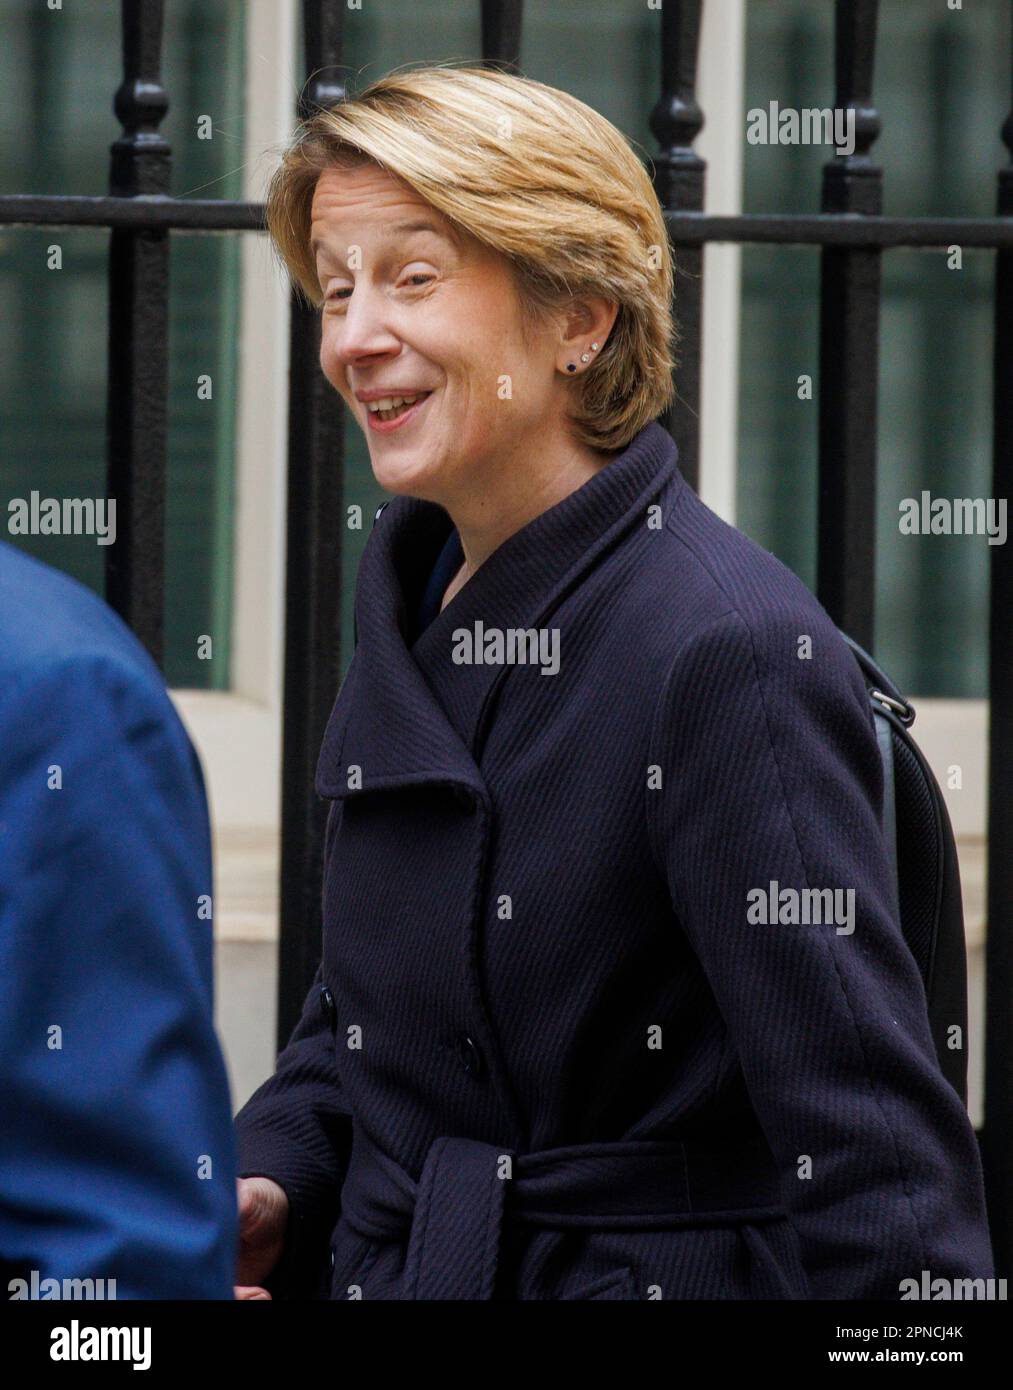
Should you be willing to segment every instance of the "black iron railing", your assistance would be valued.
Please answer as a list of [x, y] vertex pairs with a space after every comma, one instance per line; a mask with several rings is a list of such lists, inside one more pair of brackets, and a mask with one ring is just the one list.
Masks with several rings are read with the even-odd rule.
[[[980, 247], [995, 251], [994, 426], [993, 497], [1008, 498], [1013, 480], [1013, 163], [999, 171], [996, 217], [971, 219], [882, 217], [882, 173], [869, 154], [881, 127], [872, 96], [878, 0], [836, 0], [834, 107], [855, 109], [855, 152], [833, 158], [824, 166], [821, 214], [808, 216], [704, 216], [705, 163], [692, 147], [705, 118], [694, 96], [703, 0], [665, 0], [660, 21], [661, 94], [650, 120], [660, 147], [652, 163], [676, 261], [676, 301], [681, 339], [676, 401], [663, 422], [679, 444], [681, 471], [697, 486], [704, 243], [713, 242], [801, 244], [821, 246], [818, 595], [834, 620], [867, 648], [873, 647], [878, 327], [882, 254], [897, 247]], [[123, 81], [114, 98], [123, 133], [113, 146], [108, 198], [0, 195], [0, 225], [97, 225], [112, 229], [109, 268], [108, 493], [117, 499], [118, 542], [107, 551], [107, 595], [159, 661], [163, 627], [169, 234], [174, 230], [241, 231], [264, 229], [260, 204], [170, 198], [171, 150], [157, 129], [168, 105], [160, 74], [164, 0], [122, 0]], [[320, 883], [326, 808], [312, 791], [316, 756], [340, 674], [342, 414], [339, 397], [325, 385], [318, 364], [319, 319], [293, 296], [291, 319], [279, 1010], [279, 1047], [288, 1039], [320, 959]], [[989, 791], [984, 1155], [994, 1238], [1003, 1274], [1013, 1261], [1013, 800], [1006, 787], [1013, 768], [1013, 548], [991, 546]], [[305, 83], [297, 115], [344, 100], [344, 88], [329, 75], [341, 71], [344, 0], [303, 0]], [[481, 0], [483, 60], [520, 71], [523, 0]], [[1000, 132], [1013, 155], [1013, 111]]]

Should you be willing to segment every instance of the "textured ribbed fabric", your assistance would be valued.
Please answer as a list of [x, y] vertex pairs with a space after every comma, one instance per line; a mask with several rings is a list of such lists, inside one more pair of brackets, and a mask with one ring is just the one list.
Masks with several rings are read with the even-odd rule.
[[[818, 602], [781, 563], [707, 509], [680, 477], [670, 436], [653, 423], [585, 485], [506, 540], [412, 643], [409, 617], [452, 527], [446, 512], [427, 502], [398, 497], [381, 513], [362, 558], [356, 596], [358, 647], [325, 732], [316, 790], [334, 801], [325, 851], [323, 967], [289, 1048], [237, 1120], [243, 1172], [271, 1175], [290, 1193], [294, 1223], [275, 1291], [387, 1299], [403, 1297], [408, 1233], [380, 1240], [339, 1203], [356, 1127], [416, 1185], [440, 1140], [466, 1140], [517, 1155], [619, 1142], [701, 1141], [735, 1154], [762, 1150], [779, 1180], [783, 1212], [775, 1219], [683, 1228], [530, 1230], [512, 1216], [508, 1176], [491, 1296], [504, 1299], [770, 1297], [897, 1298], [907, 1276], [987, 1277], [992, 1271], [977, 1145], [966, 1113], [936, 1064], [920, 976], [893, 915], [889, 871], [879, 826], [882, 775], [867, 698], [856, 664]], [[852, 890], [854, 929], [750, 920], [750, 902], [771, 891]], [[454, 661], [474, 627], [558, 631], [558, 673], [533, 664]], [[476, 1238], [474, 1180], [442, 1170], [434, 1251]], [[461, 1268], [484, 1268], [482, 1251], [470, 1250]], [[442, 1286], [438, 1269], [422, 1272], [428, 1288]], [[614, 1181], [637, 1184], [636, 1166]]]
[[[355, 1127], [350, 1165], [342, 1187], [342, 1214], [355, 1231], [374, 1239], [408, 1242], [400, 1298], [478, 1300], [492, 1297], [501, 1256], [505, 1220], [545, 1229], [654, 1230], [698, 1227], [704, 1212], [709, 1225], [763, 1224], [783, 1216], [776, 1169], [762, 1140], [750, 1146], [637, 1140], [559, 1148], [535, 1154], [514, 1155], [471, 1139], [439, 1138], [432, 1144], [417, 1184]], [[502, 1178], [505, 1163], [510, 1163], [509, 1180]]]

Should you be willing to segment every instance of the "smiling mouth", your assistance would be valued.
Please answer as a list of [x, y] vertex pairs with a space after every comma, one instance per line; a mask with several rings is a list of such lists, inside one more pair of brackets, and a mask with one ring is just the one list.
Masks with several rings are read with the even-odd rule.
[[393, 420], [406, 413], [415, 405], [426, 399], [432, 392], [422, 392], [411, 396], [387, 398], [380, 401], [366, 403], [367, 412], [373, 417], [385, 422]]

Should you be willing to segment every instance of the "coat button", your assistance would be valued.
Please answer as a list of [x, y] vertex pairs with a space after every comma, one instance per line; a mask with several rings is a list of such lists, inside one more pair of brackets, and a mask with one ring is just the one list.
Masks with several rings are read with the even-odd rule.
[[322, 985], [319, 997], [320, 1007], [322, 1018], [332, 1033], [336, 1031], [337, 1015], [336, 1005], [332, 994], [328, 987]]
[[456, 1048], [458, 1057], [464, 1071], [470, 1075], [478, 1076], [482, 1069], [482, 1054], [473, 1039], [467, 1035], [460, 1035], [456, 1041]]

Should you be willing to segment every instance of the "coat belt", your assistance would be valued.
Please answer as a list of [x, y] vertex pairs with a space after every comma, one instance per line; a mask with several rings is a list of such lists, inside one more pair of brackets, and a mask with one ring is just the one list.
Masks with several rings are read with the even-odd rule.
[[785, 1216], [777, 1172], [762, 1134], [745, 1139], [596, 1142], [523, 1154], [470, 1138], [438, 1137], [429, 1148], [418, 1182], [366, 1136], [356, 1123], [351, 1155], [341, 1194], [342, 1215], [359, 1234], [378, 1240], [408, 1239], [400, 1298], [414, 1300], [483, 1300], [492, 1299], [504, 1222], [516, 1222], [545, 1229], [652, 1230], [762, 1222]]

